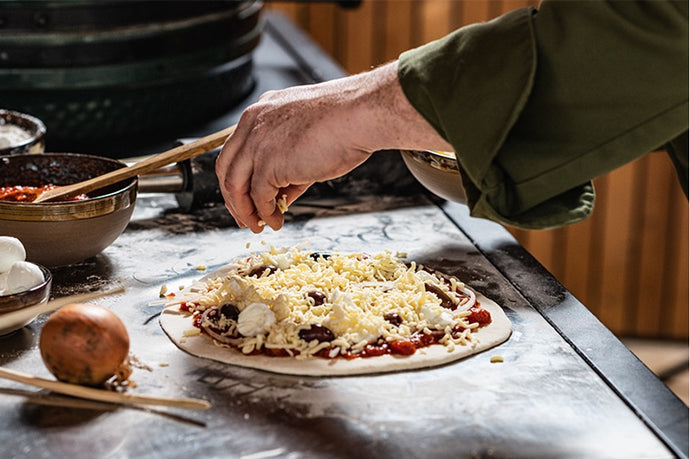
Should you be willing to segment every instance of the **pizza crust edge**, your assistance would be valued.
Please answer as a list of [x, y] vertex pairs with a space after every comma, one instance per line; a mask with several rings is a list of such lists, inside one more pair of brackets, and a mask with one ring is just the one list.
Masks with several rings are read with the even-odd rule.
[[512, 332], [512, 325], [500, 306], [480, 293], [476, 293], [478, 302], [491, 313], [492, 322], [473, 333], [477, 341], [475, 345], [456, 345], [454, 350], [450, 351], [443, 345], [433, 345], [417, 349], [414, 355], [404, 356], [387, 354], [382, 356], [350, 359], [337, 358], [333, 359], [326, 359], [318, 357], [299, 359], [288, 357], [271, 357], [263, 355], [246, 355], [235, 349], [218, 345], [209, 336], [202, 334], [186, 336], [187, 331], [197, 330], [192, 324], [192, 314], [179, 311], [179, 306], [171, 306], [164, 309], [159, 318], [159, 324], [171, 341], [180, 349], [194, 356], [232, 365], [288, 375], [311, 376], [345, 376], [403, 371], [438, 366], [482, 352], [501, 344], [509, 338]]

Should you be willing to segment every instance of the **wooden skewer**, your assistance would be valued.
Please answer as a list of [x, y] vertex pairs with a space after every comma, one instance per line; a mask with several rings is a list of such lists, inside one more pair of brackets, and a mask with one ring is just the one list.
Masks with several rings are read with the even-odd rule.
[[121, 181], [128, 178], [154, 170], [167, 165], [189, 159], [209, 151], [222, 145], [228, 136], [235, 131], [236, 125], [209, 135], [187, 144], [179, 146], [167, 151], [147, 158], [128, 167], [121, 168], [88, 180], [65, 186], [60, 186], [44, 192], [32, 202], [36, 203], [44, 202], [62, 198], [67, 198], [92, 191]]
[[72, 303], [81, 303], [105, 296], [121, 293], [125, 291], [124, 287], [118, 287], [110, 290], [73, 295], [56, 299], [49, 302], [28, 307], [0, 315], [0, 329], [8, 329], [21, 326], [38, 315], [53, 311]]
[[120, 404], [137, 405], [153, 405], [195, 410], [203, 410], [211, 408], [210, 402], [201, 399], [179, 398], [167, 398], [128, 394], [110, 391], [45, 379], [29, 375], [0, 367], [0, 377], [29, 385], [80, 398], [86, 399]]

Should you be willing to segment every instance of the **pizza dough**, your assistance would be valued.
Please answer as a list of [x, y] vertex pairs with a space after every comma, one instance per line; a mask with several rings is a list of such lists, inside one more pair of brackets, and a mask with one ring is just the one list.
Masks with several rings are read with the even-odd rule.
[[195, 356], [233, 365], [289, 375], [322, 376], [342, 376], [390, 372], [417, 369], [441, 365], [475, 354], [496, 346], [508, 339], [512, 330], [511, 323], [501, 308], [495, 303], [477, 292], [477, 299], [485, 309], [491, 313], [492, 323], [479, 328], [474, 334], [477, 339], [477, 345], [457, 345], [451, 352], [446, 346], [437, 344], [417, 349], [415, 353], [409, 356], [404, 356], [387, 354], [382, 356], [350, 359], [339, 358], [329, 359], [318, 357], [299, 359], [288, 357], [272, 357], [264, 355], [246, 355], [235, 349], [216, 344], [210, 337], [202, 334], [188, 335], [191, 330], [200, 331], [192, 326], [192, 314], [180, 311], [178, 306], [171, 306], [164, 309], [159, 319], [161, 326], [172, 342], [185, 352]]
[[[366, 374], [415, 369], [444, 364], [488, 349], [506, 340], [511, 335], [511, 324], [501, 308], [491, 300], [469, 289], [459, 280], [407, 261], [387, 251], [376, 254], [311, 252], [297, 248], [272, 248], [268, 251], [235, 261], [204, 277], [177, 295], [173, 295], [159, 318], [164, 331], [179, 348], [193, 355], [229, 364], [286, 374], [324, 376]], [[413, 340], [430, 332], [441, 334], [436, 344], [426, 345]], [[272, 356], [276, 349], [285, 355]]]

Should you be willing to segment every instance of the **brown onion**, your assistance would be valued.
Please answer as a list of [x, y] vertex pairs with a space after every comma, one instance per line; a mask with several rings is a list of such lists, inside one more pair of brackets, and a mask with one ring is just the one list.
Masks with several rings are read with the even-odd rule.
[[48, 320], [42, 328], [39, 346], [44, 363], [51, 373], [59, 380], [71, 383], [94, 386], [100, 386], [127, 365], [129, 349], [129, 336], [123, 323], [113, 312], [101, 306], [90, 304], [70, 304], [56, 311]]

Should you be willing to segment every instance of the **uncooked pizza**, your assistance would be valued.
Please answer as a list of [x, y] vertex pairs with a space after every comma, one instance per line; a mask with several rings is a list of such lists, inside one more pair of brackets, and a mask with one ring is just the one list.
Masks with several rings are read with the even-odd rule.
[[167, 296], [167, 303], [160, 318], [161, 327], [177, 346], [193, 355], [240, 366], [287, 374], [306, 375], [348, 375], [387, 372], [441, 365], [482, 351], [502, 343], [511, 334], [511, 325], [501, 308], [457, 279], [413, 262], [405, 261], [404, 255], [387, 251], [375, 254], [308, 251], [302, 248], [272, 248], [231, 263], [208, 275], [181, 291]]

